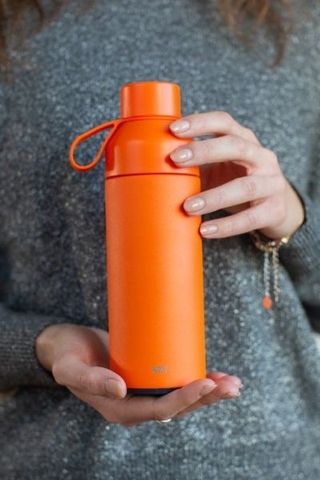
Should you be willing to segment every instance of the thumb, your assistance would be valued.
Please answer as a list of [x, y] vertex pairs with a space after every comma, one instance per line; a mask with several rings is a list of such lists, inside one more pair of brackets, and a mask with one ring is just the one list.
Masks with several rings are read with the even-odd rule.
[[125, 382], [118, 374], [106, 368], [99, 366], [92, 366], [88, 365], [73, 355], [65, 355], [53, 364], [52, 373], [57, 383], [69, 387], [74, 388], [82, 392], [94, 395], [106, 396], [112, 398], [122, 398], [126, 396], [127, 391]]

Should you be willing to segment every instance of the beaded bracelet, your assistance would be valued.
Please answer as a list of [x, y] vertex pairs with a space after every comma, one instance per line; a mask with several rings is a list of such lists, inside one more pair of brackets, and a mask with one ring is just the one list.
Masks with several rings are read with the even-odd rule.
[[[262, 302], [263, 307], [267, 310], [272, 309], [273, 303], [278, 303], [280, 291], [279, 278], [279, 250], [281, 246], [286, 245], [291, 237], [289, 236], [274, 240], [267, 239], [267, 237], [257, 231], [252, 231], [250, 234], [256, 247], [264, 253], [263, 269], [264, 291]], [[273, 278], [273, 300], [271, 296], [271, 275]]]

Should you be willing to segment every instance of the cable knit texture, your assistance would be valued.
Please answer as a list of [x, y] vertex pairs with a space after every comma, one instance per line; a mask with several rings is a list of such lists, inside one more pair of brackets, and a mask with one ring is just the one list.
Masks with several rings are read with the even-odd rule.
[[[71, 0], [58, 19], [28, 42], [26, 49], [15, 56], [17, 63], [13, 82], [0, 85], [0, 259], [1, 263], [0, 354], [0, 390], [18, 388], [0, 400], [0, 478], [7, 480], [123, 480], [127, 479], [178, 480], [320, 480], [320, 356], [313, 334], [320, 317], [320, 171], [319, 167], [320, 43], [320, 7], [317, 1], [302, 2], [311, 6], [311, 12], [295, 27], [283, 65], [273, 71], [265, 63], [272, 61], [273, 45], [260, 34], [256, 39], [257, 56], [230, 36], [216, 9], [216, 1], [198, 0], [138, 0], [100, 0], [84, 14], [79, 14], [79, 2]], [[65, 321], [106, 328], [106, 311], [104, 229], [104, 164], [82, 176], [72, 170], [67, 161], [68, 146], [76, 134], [119, 114], [118, 92], [122, 83], [140, 80], [167, 80], [181, 84], [183, 114], [223, 109], [256, 133], [262, 144], [276, 152], [282, 169], [305, 203], [306, 221], [287, 246], [280, 250], [280, 302], [269, 312], [260, 307], [263, 293], [263, 255], [255, 248], [248, 234], [219, 240], [203, 239], [207, 354], [208, 370], [220, 370], [239, 376], [245, 386], [240, 397], [205, 408], [164, 426], [152, 421], [130, 428], [111, 424], [55, 382], [36, 360], [33, 341], [46, 325]], [[93, 139], [81, 149], [81, 154], [91, 156], [97, 144]], [[203, 220], [222, 215], [223, 211], [205, 215]]]

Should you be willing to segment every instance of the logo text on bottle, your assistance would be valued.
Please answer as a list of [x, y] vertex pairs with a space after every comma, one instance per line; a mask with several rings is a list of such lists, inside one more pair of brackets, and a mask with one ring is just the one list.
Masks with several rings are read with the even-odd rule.
[[165, 365], [153, 365], [152, 368], [152, 372], [155, 374], [164, 374], [168, 372], [168, 367]]

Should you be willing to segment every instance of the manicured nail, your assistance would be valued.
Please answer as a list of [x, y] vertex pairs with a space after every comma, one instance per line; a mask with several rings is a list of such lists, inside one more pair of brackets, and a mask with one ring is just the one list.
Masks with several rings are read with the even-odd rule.
[[106, 386], [106, 390], [107, 394], [114, 397], [114, 398], [118, 398], [123, 396], [123, 392], [122, 383], [118, 380], [111, 378], [109, 379], [107, 379], [105, 384]]
[[190, 160], [193, 156], [193, 152], [189, 149], [180, 149], [170, 155], [171, 159], [176, 162], [178, 163], [183, 162]]
[[240, 389], [244, 387], [244, 386], [240, 380], [238, 381], [240, 382], [236, 382], [236, 386]]
[[180, 121], [176, 121], [171, 124], [170, 123], [170, 128], [174, 133], [178, 133], [183, 132], [189, 129], [190, 127], [190, 122], [186, 120], [178, 120]]
[[196, 211], [201, 209], [204, 208], [205, 204], [205, 200], [204, 199], [200, 197], [196, 197], [195, 199], [189, 200], [185, 202], [184, 208], [189, 211]]
[[243, 386], [243, 385], [239, 377], [232, 375], [230, 375], [230, 377], [234, 382], [238, 388], [242, 388]]
[[210, 383], [206, 384], [205, 384], [201, 390], [200, 393], [201, 396], [203, 396], [209, 393], [214, 390], [217, 386], [217, 384], [213, 382]]
[[201, 226], [200, 229], [201, 234], [208, 235], [206, 234], [216, 233], [218, 231], [218, 227], [215, 225], [204, 225], [206, 226]]
[[226, 392], [221, 396], [224, 398], [232, 398], [240, 396], [240, 392], [238, 388], [238, 387], [234, 386], [236, 387], [229, 387], [228, 391]]

